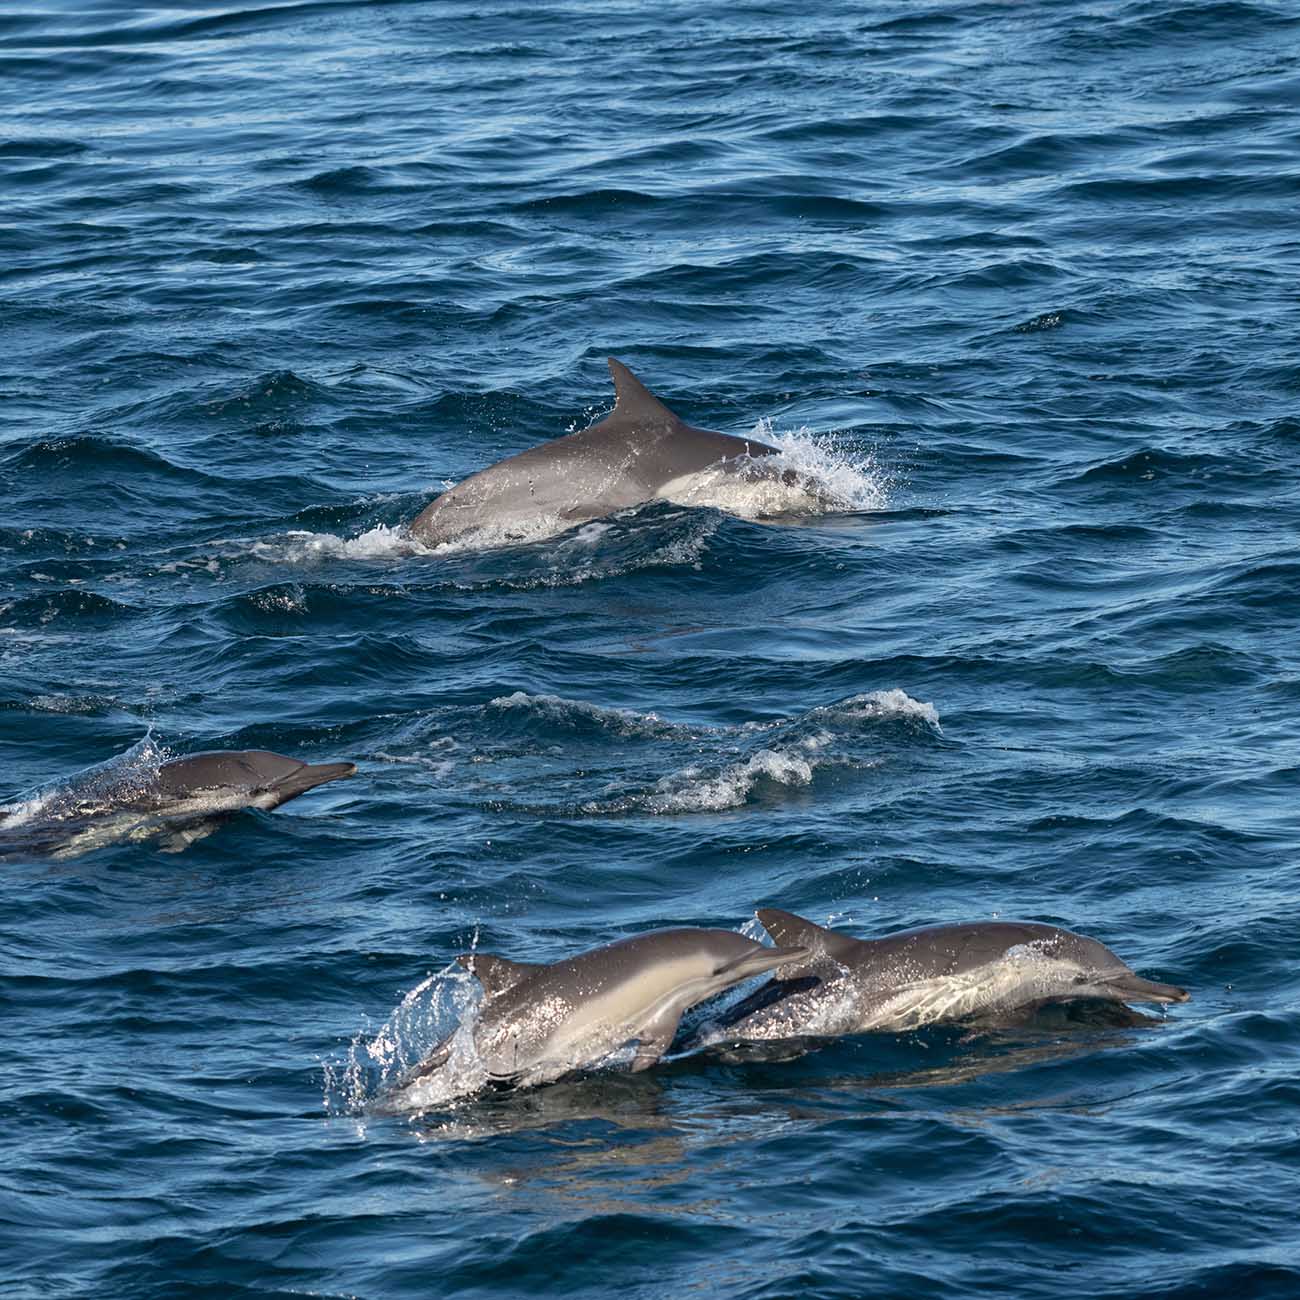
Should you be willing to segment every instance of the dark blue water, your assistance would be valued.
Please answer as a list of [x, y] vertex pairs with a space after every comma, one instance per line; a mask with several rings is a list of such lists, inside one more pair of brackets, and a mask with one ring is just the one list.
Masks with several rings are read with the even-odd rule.
[[[129, 840], [72, 858], [7, 861], [0, 905], [0, 1277], [6, 1297], [520, 1296], [1275, 1297], [1299, 1295], [1300, 661], [1300, 14], [1291, 3], [562, 5], [177, 2], [170, 8], [46, 0], [0, 14], [0, 801], [124, 752], [256, 746], [361, 769], [274, 814], [248, 813], [178, 855]], [[954, 1026], [849, 1040], [787, 1064], [698, 1059], [453, 1103], [418, 1117], [381, 1114], [385, 1086], [433, 1040], [465, 986], [440, 973], [468, 946], [543, 961], [664, 923], [744, 926], [767, 903], [864, 933], [991, 915], [1051, 920], [1104, 940], [1144, 975], [1188, 986], [1194, 998], [1146, 1028], [1085, 1023], [976, 1034]], [[401, 530], [443, 484], [608, 410], [606, 355], [620, 356], [693, 424], [780, 437], [850, 489], [845, 511], [781, 525], [663, 502], [532, 545], [428, 554]]]

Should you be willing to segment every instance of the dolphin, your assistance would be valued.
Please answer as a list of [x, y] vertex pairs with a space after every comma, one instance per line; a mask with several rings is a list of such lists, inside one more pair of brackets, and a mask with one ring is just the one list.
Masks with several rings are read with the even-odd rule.
[[[743, 981], [810, 954], [803, 946], [766, 947], [732, 931], [681, 927], [644, 933], [550, 964], [528, 964], [475, 952], [456, 958], [482, 984], [484, 1000], [472, 1029], [474, 1051], [489, 1081], [520, 1086], [548, 1082], [598, 1062], [632, 1042], [637, 1045], [630, 1069], [635, 1073], [653, 1066], [670, 1047], [684, 1011]], [[403, 1087], [440, 1069], [451, 1055], [458, 1029], [441, 1042], [404, 1082]]]
[[708, 1041], [751, 1042], [830, 1037], [881, 1030], [898, 1032], [937, 1022], [995, 1018], [1066, 999], [1091, 999], [1117, 1003], [1140, 1002], [1165, 1004], [1190, 1000], [1186, 989], [1141, 978], [1102, 943], [1054, 926], [1031, 922], [984, 921], [921, 927], [865, 941], [821, 927], [790, 912], [761, 908], [756, 916], [778, 944], [808, 948], [809, 958], [785, 966], [776, 977], [727, 1012], [718, 1028], [709, 1028]]
[[205, 751], [149, 767], [125, 757], [91, 769], [24, 800], [0, 808], [0, 851], [14, 846], [64, 859], [123, 839], [163, 838], [163, 847], [176, 851], [212, 831], [223, 817], [248, 807], [270, 811], [326, 782], [354, 774], [356, 767], [351, 761], [311, 764], [267, 750]]
[[[756, 460], [777, 454], [777, 449], [753, 439], [732, 436], [689, 426], [662, 403], [619, 360], [607, 359], [617, 397], [611, 414], [585, 429], [527, 449], [468, 477], [433, 500], [411, 523], [408, 535], [429, 547], [503, 527], [509, 536], [529, 536], [556, 531], [658, 498], [671, 498], [689, 477], [706, 470], [750, 476], [764, 475]], [[794, 482], [788, 470], [778, 477]]]

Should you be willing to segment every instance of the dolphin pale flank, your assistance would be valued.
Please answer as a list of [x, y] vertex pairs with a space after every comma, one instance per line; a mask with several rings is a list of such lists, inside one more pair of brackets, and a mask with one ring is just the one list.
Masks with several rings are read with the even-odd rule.
[[[549, 1081], [598, 1062], [631, 1043], [637, 1044], [632, 1071], [648, 1069], [668, 1050], [685, 1010], [732, 986], [809, 954], [802, 946], [768, 948], [729, 930], [683, 928], [648, 932], [547, 965], [524, 964], [485, 954], [468, 954], [457, 959], [480, 980], [485, 997], [473, 1030], [473, 1047], [489, 1079], [521, 1086]], [[454, 1032], [418, 1067], [407, 1083], [436, 1071], [451, 1055]]]
[[166, 762], [145, 764], [123, 758], [94, 768], [0, 810], [0, 854], [27, 853], [69, 858], [116, 841], [162, 838], [164, 848], [176, 850], [213, 831], [223, 817], [246, 808], [271, 810], [326, 782], [354, 774], [353, 762], [311, 764], [267, 750], [202, 752]]
[[683, 480], [708, 469], [725, 473], [762, 474], [755, 460], [776, 454], [776, 449], [761, 442], [696, 428], [685, 423], [658, 399], [621, 363], [612, 358], [607, 361], [615, 384], [616, 404], [605, 419], [583, 430], [528, 449], [467, 478], [432, 501], [410, 525], [410, 537], [430, 547], [479, 533], [527, 536], [556, 531], [667, 495]]
[[1050, 925], [1028, 922], [976, 922], [931, 926], [892, 934], [876, 940], [861, 940], [824, 928], [788, 912], [763, 908], [756, 915], [778, 944], [808, 948], [810, 957], [784, 966], [773, 979], [728, 1012], [721, 1027], [707, 1036], [713, 1041], [763, 1041], [837, 1036], [879, 1030], [900, 1031], [942, 1021], [995, 1018], [1035, 1005], [1067, 999], [1100, 999], [1113, 1002], [1174, 1003], [1190, 999], [1186, 989], [1141, 978], [1101, 943]]

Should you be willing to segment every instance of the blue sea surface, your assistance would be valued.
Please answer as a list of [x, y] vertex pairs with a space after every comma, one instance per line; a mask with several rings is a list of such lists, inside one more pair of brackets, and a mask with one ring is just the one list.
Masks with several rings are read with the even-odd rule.
[[[1291, 0], [689, 4], [176, 0], [17, 0], [0, 17], [0, 801], [13, 803], [90, 765], [213, 748], [265, 748], [360, 769], [273, 814], [247, 812], [179, 854], [130, 838], [74, 856], [13, 852], [0, 865], [0, 1289], [7, 1298], [572, 1297], [1297, 1297], [1300, 1272], [1300, 10]], [[767, 904], [860, 934], [991, 916], [1045, 920], [1103, 940], [1144, 976], [1187, 986], [1193, 999], [1137, 1026], [1084, 1017], [1001, 1031], [950, 1025], [846, 1039], [784, 1063], [682, 1053], [643, 1075], [616, 1070], [394, 1114], [384, 1098], [465, 1005], [469, 981], [451, 961], [469, 948], [543, 962], [659, 925], [747, 927]], [[429, 550], [403, 529], [443, 485], [608, 411], [613, 354], [693, 425], [772, 438], [843, 489], [843, 510], [777, 523], [664, 500], [531, 543]]]

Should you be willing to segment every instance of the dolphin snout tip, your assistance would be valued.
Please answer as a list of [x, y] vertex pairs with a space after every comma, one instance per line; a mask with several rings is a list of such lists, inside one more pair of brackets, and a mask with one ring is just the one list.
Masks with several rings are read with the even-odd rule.
[[317, 778], [317, 783], [350, 777], [356, 774], [358, 769], [356, 763], [349, 761], [339, 761], [308, 766], [308, 770]]

